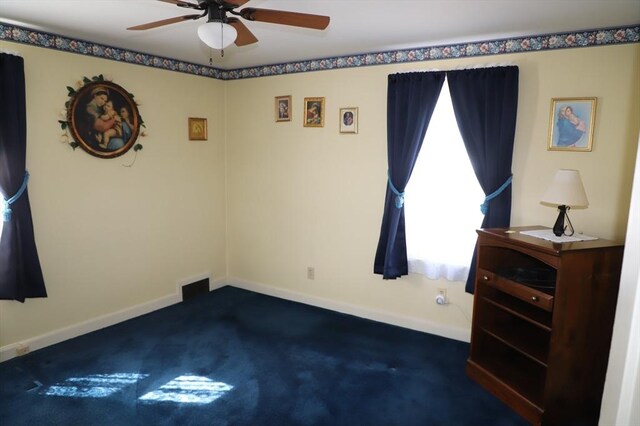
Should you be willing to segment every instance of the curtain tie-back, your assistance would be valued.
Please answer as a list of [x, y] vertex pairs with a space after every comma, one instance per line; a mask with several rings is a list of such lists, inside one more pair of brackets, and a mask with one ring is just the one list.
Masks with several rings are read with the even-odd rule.
[[22, 184], [18, 191], [13, 196], [6, 200], [4, 198], [2, 199], [3, 203], [2, 210], [3, 221], [6, 222], [10, 221], [12, 216], [12, 211], [10, 207], [15, 201], [19, 199], [26, 189], [29, 178], [29, 173], [25, 169], [25, 173]]
[[480, 209], [483, 215], [486, 215], [488, 211], [489, 205], [489, 201], [496, 197], [501, 193], [511, 184], [513, 175], [510, 175], [506, 181], [502, 184], [502, 186], [492, 193], [486, 196], [483, 203], [480, 205]]
[[403, 207], [404, 203], [404, 197], [405, 193], [403, 192], [399, 192], [393, 184], [390, 176], [388, 172], [388, 183], [390, 188], [395, 195], [396, 195], [395, 200], [395, 207], [399, 209]]

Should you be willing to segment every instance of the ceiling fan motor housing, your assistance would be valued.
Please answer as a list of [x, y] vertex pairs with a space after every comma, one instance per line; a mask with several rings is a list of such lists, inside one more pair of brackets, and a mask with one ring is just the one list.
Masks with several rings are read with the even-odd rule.
[[199, 5], [203, 8], [207, 10], [207, 22], [222, 22], [226, 23], [227, 19], [226, 12], [232, 10], [238, 6], [226, 2], [222, 0], [198, 0]]

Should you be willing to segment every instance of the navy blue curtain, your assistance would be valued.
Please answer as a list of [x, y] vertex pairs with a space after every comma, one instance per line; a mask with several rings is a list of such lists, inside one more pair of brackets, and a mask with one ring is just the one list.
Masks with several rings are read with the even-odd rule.
[[[27, 189], [10, 207], [12, 211], [11, 218], [3, 223], [2, 235], [0, 237], [0, 299], [9, 299], [23, 302], [27, 298], [47, 296], [40, 264], [35, 243], [31, 212]], [[25, 176], [26, 144], [26, 119], [24, 62], [21, 57], [0, 53], [0, 190], [6, 199], [13, 197], [21, 187]]]
[[[449, 71], [447, 75], [456, 120], [472, 165], [481, 186], [486, 195], [490, 195], [501, 188], [513, 176], [511, 171], [517, 109], [519, 69], [515, 66]], [[499, 194], [486, 203], [487, 207], [484, 219], [481, 226], [485, 228], [506, 227], [510, 226], [511, 204], [511, 185], [507, 185]], [[476, 251], [474, 251], [469, 277], [466, 284], [466, 291], [473, 293], [475, 281]]]
[[388, 179], [382, 225], [374, 263], [374, 273], [382, 275], [384, 279], [394, 279], [408, 274], [403, 198], [404, 190], [412, 172], [445, 78], [445, 72], [418, 72], [388, 75], [387, 111]]

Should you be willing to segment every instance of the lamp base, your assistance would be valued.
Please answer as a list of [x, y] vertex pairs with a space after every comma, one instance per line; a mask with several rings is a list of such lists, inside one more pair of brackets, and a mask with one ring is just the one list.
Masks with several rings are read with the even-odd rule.
[[[553, 234], [559, 237], [563, 235], [572, 236], [575, 232], [571, 222], [568, 216], [567, 212], [571, 207], [564, 205], [560, 205], [562, 206], [558, 206], [559, 213], [556, 221], [553, 227]], [[564, 226], [564, 220], [566, 216], [568, 226]], [[570, 228], [570, 234], [566, 233], [566, 228]]]

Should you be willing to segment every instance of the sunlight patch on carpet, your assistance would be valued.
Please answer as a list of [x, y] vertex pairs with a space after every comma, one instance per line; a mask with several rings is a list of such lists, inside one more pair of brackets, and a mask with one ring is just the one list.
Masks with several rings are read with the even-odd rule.
[[136, 383], [139, 380], [146, 378], [148, 374], [124, 373], [116, 373], [112, 374], [100, 374], [90, 375], [83, 377], [74, 377], [66, 379], [64, 382], [49, 387], [42, 392], [48, 396], [52, 396], [82, 398], [102, 398], [107, 397], [129, 385]]
[[163, 385], [157, 390], [147, 393], [138, 399], [150, 402], [170, 402], [194, 404], [207, 404], [212, 402], [234, 388], [232, 386], [222, 382], [215, 382], [208, 378], [199, 376], [188, 375], [184, 375], [178, 377]]

